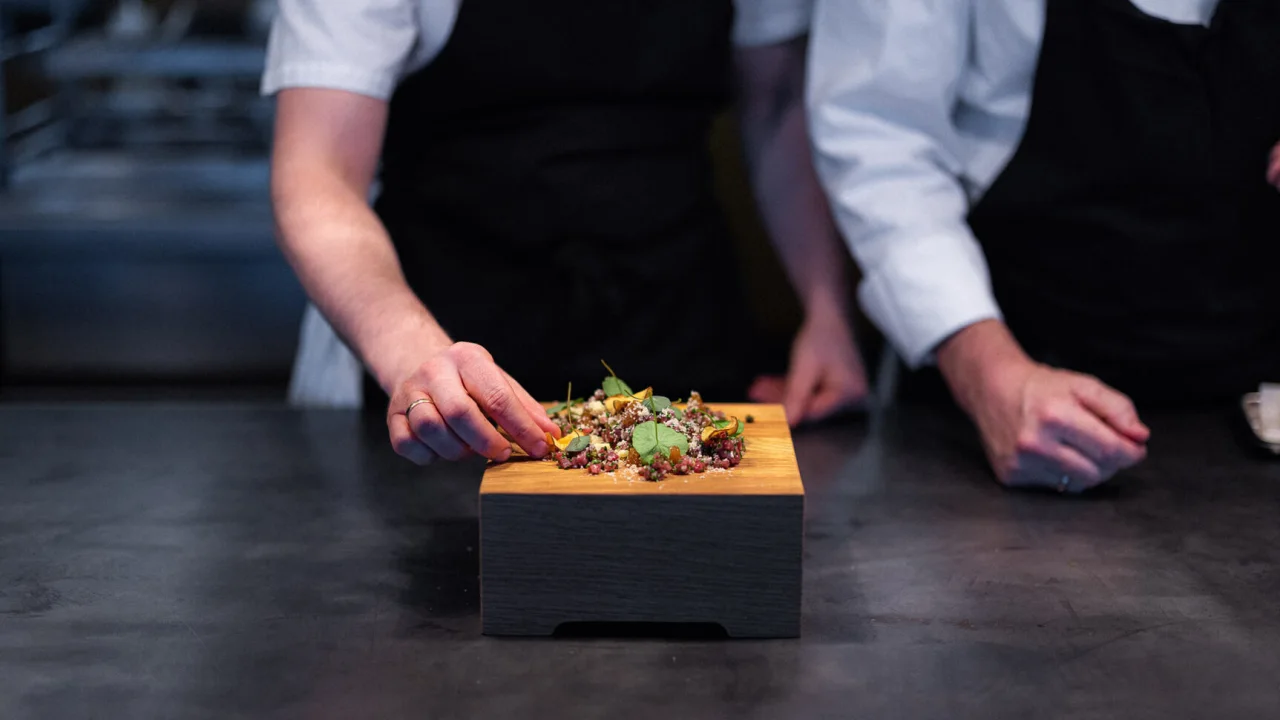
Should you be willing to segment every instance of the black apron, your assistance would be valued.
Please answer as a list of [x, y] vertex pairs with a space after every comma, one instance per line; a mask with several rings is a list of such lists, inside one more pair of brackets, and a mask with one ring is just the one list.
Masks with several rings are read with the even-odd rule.
[[746, 362], [750, 336], [733, 247], [714, 194], [709, 136], [712, 117], [730, 101], [732, 0], [640, 0], [465, 0], [448, 43], [430, 64], [403, 80], [392, 98], [376, 210], [391, 235], [411, 287], [455, 340], [477, 342], [539, 399], [561, 399], [570, 380], [576, 393], [598, 387], [605, 359], [638, 390], [647, 384], [674, 398], [697, 388], [710, 398], [739, 399], [751, 378]]
[[1280, 3], [1273, 0], [1222, 0], [1209, 27], [1176, 24], [1145, 14], [1127, 0], [1050, 0], [1027, 129], [1014, 157], [968, 217], [989, 261], [995, 294], [1012, 332], [1035, 359], [1091, 374], [1148, 404], [1212, 401], [1234, 397], [1266, 379], [1280, 381], [1280, 194], [1264, 180], [1269, 152], [1280, 139]]

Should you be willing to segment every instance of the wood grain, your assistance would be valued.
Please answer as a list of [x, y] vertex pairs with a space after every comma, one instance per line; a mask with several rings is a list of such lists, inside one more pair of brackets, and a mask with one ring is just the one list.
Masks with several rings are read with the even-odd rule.
[[491, 466], [486, 472], [480, 490], [482, 623], [486, 635], [549, 635], [566, 622], [625, 622], [718, 623], [733, 637], [792, 637], [799, 636], [803, 539], [803, 489], [783, 411], [779, 406], [709, 404], [739, 417], [755, 416], [745, 432], [747, 448], [740, 466], [726, 473], [671, 477], [660, 484], [592, 476], [580, 470], [562, 470], [549, 462], [527, 460]]

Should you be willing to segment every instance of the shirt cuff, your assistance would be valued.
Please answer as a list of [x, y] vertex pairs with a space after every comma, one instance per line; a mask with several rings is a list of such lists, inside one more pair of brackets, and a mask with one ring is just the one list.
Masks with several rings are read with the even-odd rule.
[[859, 298], [869, 317], [874, 321], [910, 368], [915, 369], [933, 362], [933, 353], [939, 344], [964, 327], [985, 320], [1003, 318], [992, 291], [986, 262], [976, 242], [957, 243], [955, 237], [933, 237], [910, 243], [900, 243], [893, 259], [865, 277], [859, 288]]
[[308, 62], [269, 66], [263, 76], [261, 94], [269, 96], [287, 88], [297, 88], [301, 87], [340, 90], [368, 96], [380, 100], [389, 100], [396, 86], [397, 79], [386, 74], [342, 64], [325, 62]]

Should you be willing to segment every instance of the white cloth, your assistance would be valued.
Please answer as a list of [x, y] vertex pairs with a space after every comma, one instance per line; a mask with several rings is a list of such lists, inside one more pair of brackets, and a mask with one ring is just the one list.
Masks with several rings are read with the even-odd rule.
[[[280, 0], [269, 38], [262, 92], [269, 95], [290, 87], [318, 87], [342, 90], [387, 100], [403, 76], [424, 66], [438, 54], [449, 37], [462, 0]], [[297, 407], [359, 407], [362, 402], [361, 364], [314, 307], [307, 306], [288, 396], [290, 404]], [[735, 0], [734, 44], [743, 47], [780, 43], [807, 32], [814, 0]]]
[[[977, 321], [1002, 317], [991, 289], [986, 259], [966, 223], [965, 216], [1010, 160], [1025, 128], [1045, 17], [1044, 0], [819, 0], [814, 12], [807, 96], [816, 167], [830, 197], [837, 221], [865, 275], [858, 292], [863, 307], [912, 368], [931, 361], [934, 348], [954, 332]], [[1208, 24], [1218, 0], [1132, 0], [1140, 11], [1178, 23]]]
[[299, 346], [294, 362], [288, 394], [288, 404], [297, 407], [338, 408], [359, 408], [363, 402], [363, 379], [362, 364], [341, 340], [316, 307], [309, 304], [305, 309], [299, 337]]
[[[345, 90], [388, 100], [401, 77], [429, 63], [446, 44], [463, 0], [279, 0], [279, 9], [270, 36], [262, 89], [267, 95], [288, 87], [320, 87]], [[807, 32], [814, 0], [735, 0], [734, 42], [741, 47], [784, 42]]]

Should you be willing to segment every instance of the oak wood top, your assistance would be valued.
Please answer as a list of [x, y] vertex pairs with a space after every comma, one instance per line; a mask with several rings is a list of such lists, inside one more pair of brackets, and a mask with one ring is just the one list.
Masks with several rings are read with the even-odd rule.
[[673, 475], [659, 483], [627, 478], [620, 470], [614, 477], [607, 474], [593, 476], [583, 469], [561, 469], [553, 462], [518, 456], [503, 464], [490, 464], [484, 473], [480, 494], [609, 495], [803, 495], [803, 488], [784, 411], [781, 405], [723, 404], [708, 402], [709, 407], [743, 419], [750, 414], [755, 421], [747, 425], [744, 434], [746, 449], [740, 466], [726, 471], [681, 476]]

